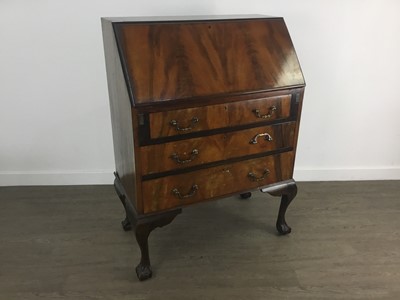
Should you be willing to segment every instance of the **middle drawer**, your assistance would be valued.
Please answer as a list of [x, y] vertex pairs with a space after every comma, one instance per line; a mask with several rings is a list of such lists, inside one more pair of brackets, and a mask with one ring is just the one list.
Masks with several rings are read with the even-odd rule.
[[294, 143], [295, 130], [296, 122], [289, 122], [280, 124], [260, 127], [227, 133], [166, 143], [157, 145], [144, 146], [140, 148], [142, 163], [142, 174], [147, 175], [209, 163], [228, 159], [238, 157], [293, 147]]

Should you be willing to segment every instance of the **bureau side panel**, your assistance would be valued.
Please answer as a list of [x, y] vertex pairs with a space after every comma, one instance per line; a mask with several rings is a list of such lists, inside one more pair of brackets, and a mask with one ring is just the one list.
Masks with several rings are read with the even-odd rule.
[[114, 151], [116, 170], [121, 180], [123, 186], [128, 197], [138, 212], [140, 213], [141, 207], [137, 204], [141, 202], [137, 190], [135, 165], [134, 156], [134, 144], [132, 120], [132, 109], [124, 76], [118, 51], [116, 44], [112, 23], [108, 20], [102, 19], [102, 25], [103, 37], [106, 65], [108, 86], [113, 136]]
[[[301, 116], [304, 93], [305, 89], [301, 87], [296, 94], [296, 98], [294, 107], [292, 109], [295, 111], [296, 115], [296, 125], [294, 143], [293, 151], [295, 155], [294, 154], [294, 159], [296, 156], [298, 137], [299, 133]], [[293, 173], [294, 169], [295, 159], [293, 160], [292, 173], [292, 179], [293, 177]]]

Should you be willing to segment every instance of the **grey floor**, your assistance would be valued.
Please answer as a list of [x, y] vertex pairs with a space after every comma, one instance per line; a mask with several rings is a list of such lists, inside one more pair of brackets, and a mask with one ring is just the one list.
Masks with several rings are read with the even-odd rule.
[[294, 231], [288, 236], [276, 236], [274, 225], [279, 202], [276, 198], [256, 192], [250, 200], [242, 200], [234, 197], [186, 208], [171, 225], [154, 231], [149, 239], [154, 275], [150, 281], [138, 282], [133, 269], [139, 259], [139, 252], [132, 232], [123, 232], [119, 223], [124, 213], [112, 186], [26, 187], [0, 187], [0, 299], [247, 299], [400, 299], [400, 181], [351, 182], [299, 183], [299, 194], [288, 210], [287, 219]]

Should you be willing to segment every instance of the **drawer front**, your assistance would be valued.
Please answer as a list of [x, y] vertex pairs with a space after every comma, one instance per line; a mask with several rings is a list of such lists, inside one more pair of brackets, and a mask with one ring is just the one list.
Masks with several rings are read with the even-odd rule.
[[291, 95], [284, 95], [282, 96], [270, 97], [244, 101], [233, 103], [228, 107], [229, 117], [229, 126], [240, 125], [259, 122], [266, 121], [270, 121], [288, 118], [290, 116], [291, 102]]
[[294, 153], [292, 152], [285, 153], [258, 158], [206, 169], [174, 176], [170, 176], [142, 182], [143, 200], [144, 213], [149, 213], [187, 205], [193, 203], [204, 201], [213, 198], [249, 190], [292, 178]]
[[149, 113], [150, 127], [150, 137], [151, 139], [163, 137], [179, 135], [188, 133], [208, 130], [225, 127], [229, 122], [227, 113], [227, 105], [213, 105], [211, 106], [200, 107], [153, 113]]
[[296, 122], [291, 122], [269, 126], [265, 126], [244, 130], [223, 134], [219, 134], [210, 136], [179, 141], [156, 145], [141, 147], [142, 167], [142, 174], [147, 175], [171, 170], [184, 168], [228, 159], [238, 157], [293, 147], [295, 134]]
[[150, 138], [152, 139], [196, 132], [259, 122], [278, 120], [290, 117], [291, 95], [284, 95], [282, 96], [268, 97], [231, 103], [184, 109], [163, 112], [149, 113], [150, 127]]

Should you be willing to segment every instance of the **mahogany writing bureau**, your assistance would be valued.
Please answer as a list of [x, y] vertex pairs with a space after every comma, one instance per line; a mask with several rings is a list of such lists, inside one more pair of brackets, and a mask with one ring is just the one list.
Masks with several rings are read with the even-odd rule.
[[260, 189], [282, 198], [276, 225], [282, 235], [291, 231], [285, 220], [286, 209], [295, 196], [297, 190], [293, 175], [293, 171], [301, 108], [305, 84], [296, 54], [283, 18], [254, 15], [165, 18], [103, 18], [102, 22], [111, 113], [116, 169], [114, 186], [126, 212], [126, 217], [122, 224], [125, 230], [133, 229], [141, 251], [141, 260], [136, 269], [139, 279], [144, 280], [152, 276], [148, 247], [148, 236], [153, 229], [166, 225], [172, 221], [184, 206], [237, 194], [248, 199], [251, 190]]

